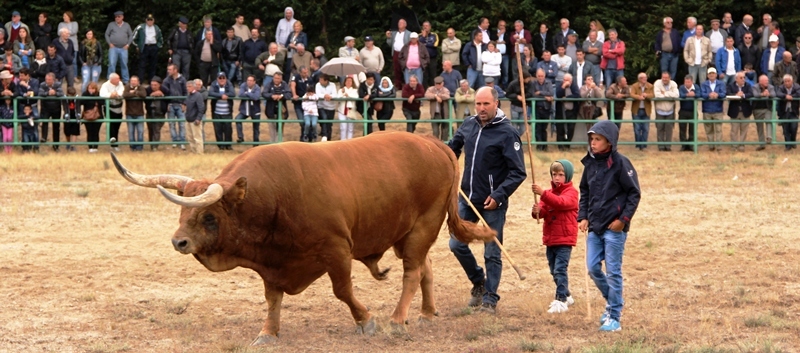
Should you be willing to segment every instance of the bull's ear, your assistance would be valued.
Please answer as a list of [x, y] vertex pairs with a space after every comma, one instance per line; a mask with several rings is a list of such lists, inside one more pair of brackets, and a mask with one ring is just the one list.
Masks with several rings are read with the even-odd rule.
[[235, 204], [241, 203], [245, 199], [247, 192], [247, 177], [240, 177], [228, 192], [226, 198], [230, 201]]

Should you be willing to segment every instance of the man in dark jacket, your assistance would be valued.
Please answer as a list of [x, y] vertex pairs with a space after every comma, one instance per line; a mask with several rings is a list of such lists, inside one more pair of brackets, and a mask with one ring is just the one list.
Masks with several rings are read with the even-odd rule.
[[195, 41], [193, 41], [191, 34], [187, 28], [188, 20], [186, 17], [181, 16], [177, 27], [173, 29], [168, 38], [168, 53], [171, 57], [171, 62], [177, 66], [179, 71], [183, 77], [188, 77], [191, 62], [191, 58], [194, 48]]
[[233, 108], [233, 101], [229, 98], [235, 96], [234, 88], [224, 72], [220, 72], [217, 77], [217, 80], [211, 84], [207, 95], [211, 98], [211, 109], [214, 131], [219, 150], [232, 150], [232, 126], [230, 122], [216, 122], [222, 119], [229, 120], [233, 118], [232, 114]]
[[[239, 103], [239, 113], [234, 120], [243, 120], [249, 118], [253, 120], [260, 120], [260, 109], [261, 87], [256, 84], [255, 76], [251, 75], [246, 77], [244, 82], [240, 85], [238, 97], [242, 98]], [[237, 138], [237, 143], [244, 143], [244, 136], [242, 122], [236, 122]], [[253, 138], [253, 142], [258, 143], [260, 136], [260, 125], [257, 121], [252, 124]]]
[[[292, 102], [295, 113], [300, 124], [301, 131], [305, 131], [304, 118], [304, 112], [302, 107], [303, 97], [305, 96], [309, 89], [315, 90], [315, 86], [311, 84], [311, 79], [309, 73], [309, 68], [305, 67], [299, 67], [297, 73], [293, 75], [289, 83], [289, 87], [291, 91]], [[302, 133], [300, 139], [302, 142], [304, 137]]]
[[[278, 110], [280, 105], [282, 110], [281, 120], [285, 120], [287, 116], [287, 100], [291, 99], [291, 91], [287, 83], [283, 81], [283, 74], [277, 71], [273, 76], [271, 81], [262, 91], [262, 96], [266, 99], [265, 108], [265, 113], [268, 119], [274, 120], [278, 118]], [[270, 134], [271, 142], [278, 142], [278, 123], [269, 123], [270, 127]]]
[[534, 79], [528, 71], [523, 71], [523, 83], [525, 86], [525, 95], [523, 96], [520, 90], [520, 83], [518, 79], [512, 80], [507, 87], [506, 96], [510, 101], [511, 105], [510, 111], [511, 111], [511, 120], [521, 120], [518, 122], [512, 122], [513, 125], [517, 130], [520, 135], [525, 134], [525, 126], [523, 116], [522, 101], [532, 99], [534, 91], [532, 83]]
[[[69, 29], [63, 28], [58, 31], [58, 38], [53, 39], [53, 46], [56, 50], [56, 55], [60, 56], [64, 61], [64, 76], [67, 80], [67, 87], [71, 87], [75, 82], [75, 52], [78, 50], [69, 38]], [[57, 80], [61, 81], [61, 77]]]
[[483, 78], [482, 69], [483, 64], [479, 57], [481, 53], [487, 50], [487, 45], [482, 43], [482, 33], [479, 29], [473, 30], [473, 40], [467, 43], [462, 50], [461, 59], [462, 65], [467, 67], [467, 80], [471, 88], [477, 89], [485, 85]]
[[[532, 84], [533, 97], [538, 99], [535, 103], [535, 114], [532, 118], [532, 121], [541, 120], [546, 121], [550, 118], [551, 114], [553, 97], [555, 92], [552, 83], [546, 79], [544, 70], [538, 69], [536, 72], [536, 77]], [[542, 151], [547, 151], [547, 146], [544, 144], [547, 140], [547, 122], [535, 123], [533, 127], [537, 144], [536, 149]]]
[[[775, 87], [776, 97], [780, 99], [778, 106], [778, 114], [780, 119], [787, 120], [794, 120], [798, 119], [798, 105], [800, 105], [800, 85], [794, 82], [793, 78], [789, 75], [783, 76], [783, 84], [779, 86]], [[798, 127], [798, 122], [788, 122], [786, 123], [781, 123], [783, 130], [784, 139], [786, 143], [785, 150], [796, 149], [797, 147], [796, 139]]]
[[152, 14], [148, 14], [145, 23], [139, 24], [133, 31], [132, 43], [136, 48], [139, 55], [139, 77], [145, 82], [149, 82], [155, 74], [155, 70], [157, 66], [158, 56], [158, 52], [163, 45], [163, 36], [160, 27], [155, 24], [155, 20]]
[[[375, 73], [367, 72], [366, 75], [366, 80], [359, 85], [358, 92], [358, 97], [362, 99], [366, 102], [356, 102], [356, 108], [363, 117], [367, 120], [373, 120], [374, 110], [372, 106], [372, 99], [378, 97], [378, 83], [376, 82]], [[367, 124], [367, 134], [372, 133], [372, 123]], [[365, 112], [365, 103], [367, 108]]]
[[[570, 74], [565, 74], [564, 79], [561, 84], [555, 88], [555, 98], [580, 98], [580, 90], [577, 84], [577, 79]], [[577, 118], [577, 111], [576, 107], [580, 105], [580, 102], [568, 101], [557, 101], [555, 105], [556, 114], [555, 115], [556, 120], [572, 120]], [[574, 135], [575, 123], [555, 123], [556, 135], [557, 142], [567, 142], [572, 141]], [[563, 144], [558, 144], [559, 151], [569, 151], [571, 145]]]
[[742, 67], [749, 63], [758, 71], [760, 71], [760, 66], [762, 54], [758, 46], [754, 41], [754, 35], [750, 32], [743, 34], [742, 43], [737, 46], [740, 53]]
[[221, 41], [217, 41], [214, 36], [213, 31], [209, 29], [206, 34], [203, 40], [198, 41], [195, 46], [195, 57], [198, 64], [199, 77], [203, 82], [203, 86], [208, 86], [217, 75], [219, 67], [219, 60], [222, 49]]
[[15, 97], [23, 97], [17, 102], [18, 112], [22, 113], [22, 107], [27, 106], [31, 106], [32, 110], [32, 115], [38, 118], [39, 114], [38, 109], [38, 101], [30, 98], [39, 94], [39, 88], [40, 84], [38, 80], [32, 77], [29, 68], [22, 68], [19, 72], [19, 81], [16, 87]]
[[[591, 277], [607, 302], [606, 310], [601, 316], [601, 331], [617, 331], [621, 329], [619, 321], [623, 304], [622, 258], [630, 224], [638, 206], [641, 195], [637, 174], [629, 159], [617, 151], [619, 129], [612, 121], [602, 120], [592, 126], [588, 132], [589, 142], [588, 153], [581, 161], [584, 166], [583, 174], [580, 183], [580, 200], [578, 216], [579, 230], [589, 231], [587, 239], [587, 265]], [[603, 272], [602, 264], [604, 260], [607, 274]]]
[[[186, 141], [185, 124], [185, 116], [182, 104], [183, 98], [169, 100], [168, 109], [168, 118], [177, 120], [169, 123], [170, 133], [173, 144], [173, 148], [176, 148], [179, 142], [182, 150], [186, 148], [182, 142]], [[168, 77], [163, 80], [162, 90], [166, 91], [168, 97], [183, 97], [187, 95], [186, 85], [187, 81], [178, 71], [178, 66], [174, 64], [170, 64], [167, 68]]]
[[[148, 132], [148, 140], [151, 142], [159, 142], [160, 140], [161, 132], [164, 122], [152, 122], [147, 120], [158, 119], [164, 119], [168, 108], [168, 101], [164, 99], [158, 99], [154, 100], [146, 101], [145, 107], [146, 111], [146, 124]], [[146, 93], [148, 97], [165, 97], [170, 93], [162, 88], [162, 79], [157, 76], [153, 76], [148, 87], [146, 89]], [[150, 146], [151, 150], [158, 150], [158, 144], [151, 144]]]
[[55, 44], [51, 44], [47, 46], [47, 57], [45, 58], [47, 61], [47, 72], [52, 73], [55, 77], [56, 81], [61, 82], [61, 81], [67, 73], [67, 68], [64, 63], [64, 59], [56, 53], [56, 48]]
[[[49, 97], [51, 98], [64, 96], [61, 83], [57, 80], [57, 76], [51, 72], [46, 75], [45, 82], [40, 84], [38, 95], [42, 97]], [[61, 104], [59, 100], [50, 99], [41, 101], [41, 106], [40, 119], [47, 120], [56, 120], [61, 119]], [[57, 143], [60, 142], [60, 129], [61, 123], [57, 122], [52, 122], [53, 132], [53, 142]], [[44, 121], [41, 125], [41, 143], [46, 142], [48, 134], [48, 122]], [[58, 151], [59, 145], [53, 145], [53, 150]], [[50, 51], [56, 50], [51, 46]]]
[[676, 77], [677, 73], [677, 64], [682, 54], [681, 45], [680, 47], [681, 36], [676, 29], [673, 28], [673, 20], [670, 16], [663, 19], [663, 29], [658, 32], [655, 38], [655, 49], [656, 55], [660, 57], [660, 72], [669, 72], [671, 77]]
[[196, 88], [195, 81], [191, 80], [186, 83], [186, 88], [189, 93], [183, 104], [185, 108], [185, 117], [187, 124], [186, 138], [193, 153], [203, 154], [202, 120], [205, 114], [206, 106], [201, 93]]
[[[467, 118], [448, 145], [458, 157], [465, 150], [465, 162], [464, 173], [460, 187], [468, 196], [470, 202], [475, 206], [491, 228], [497, 231], [497, 239], [501, 244], [503, 240], [503, 228], [508, 207], [508, 199], [526, 178], [526, 169], [519, 134], [499, 107], [497, 92], [487, 86], [477, 90], [475, 101], [477, 115]], [[481, 310], [494, 315], [499, 297], [497, 292], [502, 270], [502, 261], [499, 247], [493, 242], [485, 243], [484, 255], [486, 271], [479, 266], [468, 245], [451, 238], [449, 246], [473, 285], [469, 306], [474, 307], [481, 305]], [[478, 218], [464, 199], [459, 198], [459, 216], [466, 220], [475, 222]]]
[[258, 64], [256, 60], [260, 55], [268, 50], [268, 48], [265, 42], [259, 38], [259, 30], [255, 28], [250, 30], [250, 37], [243, 42], [241, 46], [241, 52], [239, 56], [242, 68], [242, 74], [243, 80], [246, 80], [248, 76], [256, 76], [257, 79]]
[[[734, 81], [726, 88], [726, 94], [730, 96], [733, 95], [740, 98], [729, 100], [729, 105], [727, 114], [731, 120], [731, 142], [745, 142], [746, 136], [749, 125], [747, 122], [752, 114], [752, 107], [749, 99], [753, 97], [753, 93], [752, 86], [746, 82], [744, 72], [742, 71], [736, 73]], [[744, 145], [732, 145], [733, 151], [744, 151]]]
[[243, 39], [234, 35], [234, 27], [229, 27], [226, 32], [226, 38], [222, 40], [221, 65], [222, 71], [226, 73], [226, 77], [231, 84], [235, 84], [239, 80], [238, 69], [241, 65], [239, 60], [241, 51], [241, 46]]

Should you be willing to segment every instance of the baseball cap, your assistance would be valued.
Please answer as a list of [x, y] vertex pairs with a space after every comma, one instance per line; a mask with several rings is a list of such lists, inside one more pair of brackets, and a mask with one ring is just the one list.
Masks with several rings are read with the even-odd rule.
[[370, 35], [366, 36], [365, 36], [364, 40], [365, 42], [374, 41], [372, 36], [368, 36]]
[[154, 18], [152, 14], [148, 14], [146, 18], [146, 20], [154, 20]]
[[440, 76], [438, 76], [434, 78], [434, 83], [436, 84], [443, 83], [444, 79]]
[[492, 77], [488, 77], [484, 79], [485, 83], [489, 84], [490, 83], [494, 83], [494, 78]]
[[17, 11], [13, 11], [11, 15], [12, 16], [20, 16], [20, 13]]
[[179, 22], [183, 24], [188, 24], [188, 19], [186, 17], [182, 16], [179, 18]]
[[779, 41], [779, 39], [777, 35], [773, 34], [772, 33], [769, 37], [769, 42], [775, 42]]
[[712, 73], [716, 74], [717, 72], [717, 70], [716, 69], [712, 67], [713, 68], [708, 68], [707, 73], [708, 74]]
[[417, 38], [419, 37], [418, 33], [414, 32], [410, 34], [410, 38]]
[[344, 38], [344, 42], [347, 42], [355, 39], [355, 38], [351, 36], [347, 36]]
[[219, 72], [218, 76], [216, 77], [219, 78], [227, 78], [226, 74], [224, 73], [226, 72]]
[[114, 16], [119, 16], [124, 15], [123, 11], [116, 11], [115, 13], [114, 11]]

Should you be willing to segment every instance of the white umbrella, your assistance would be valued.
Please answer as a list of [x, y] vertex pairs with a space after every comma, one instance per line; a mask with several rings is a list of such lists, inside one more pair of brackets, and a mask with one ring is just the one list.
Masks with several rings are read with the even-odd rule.
[[341, 76], [356, 75], [366, 71], [363, 65], [354, 59], [350, 58], [333, 58], [326, 63], [320, 70], [323, 73], [329, 75], [343, 77]]

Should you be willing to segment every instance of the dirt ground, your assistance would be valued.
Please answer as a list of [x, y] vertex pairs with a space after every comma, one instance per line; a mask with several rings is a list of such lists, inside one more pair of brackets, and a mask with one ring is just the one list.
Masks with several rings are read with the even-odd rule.
[[[389, 333], [387, 321], [401, 293], [401, 263], [389, 252], [380, 265], [393, 268], [388, 281], [376, 282], [362, 264], [354, 263], [353, 278], [356, 296], [378, 316], [382, 328], [374, 338], [357, 335], [348, 308], [334, 297], [327, 276], [320, 279], [299, 295], [283, 297], [281, 339], [272, 347], [248, 348], [267, 316], [262, 281], [253, 271], [241, 269], [220, 273], [209, 272], [193, 258], [174, 252], [169, 240], [177, 226], [179, 207], [166, 201], [156, 190], [137, 187], [123, 180], [114, 169], [107, 153], [51, 153], [0, 155], [0, 352], [282, 352], [286, 351], [373, 352], [796, 352], [800, 349], [800, 250], [793, 224], [798, 212], [800, 156], [775, 145], [764, 152], [678, 153], [641, 152], [627, 145], [621, 148], [639, 171], [643, 197], [630, 231], [624, 260], [625, 298], [621, 332], [609, 334], [596, 332], [603, 299], [593, 285], [585, 292], [582, 241], [574, 251], [570, 271], [571, 289], [577, 303], [564, 315], [546, 314], [554, 290], [541, 243], [541, 226], [530, 217], [530, 178], [511, 199], [505, 231], [506, 247], [529, 278], [521, 282], [507, 263], [499, 291], [501, 297], [496, 318], [472, 313], [465, 308], [471, 286], [447, 246], [448, 235], [443, 231], [431, 251], [439, 316], [431, 326], [420, 326], [415, 322], [421, 294], [413, 302], [407, 335]], [[142, 173], [171, 173], [213, 179], [235, 153], [214, 153], [199, 157], [174, 150], [139, 154], [122, 151], [119, 157], [130, 169]], [[576, 148], [569, 152], [538, 153], [534, 159], [536, 181], [547, 183], [548, 163], [564, 156], [576, 164], [576, 185], [582, 170], [579, 161], [586, 151]], [[630, 125], [624, 128], [623, 137], [631, 141]], [[592, 316], [587, 319], [587, 299], [592, 302]], [[482, 246], [472, 246], [480, 257]]]

